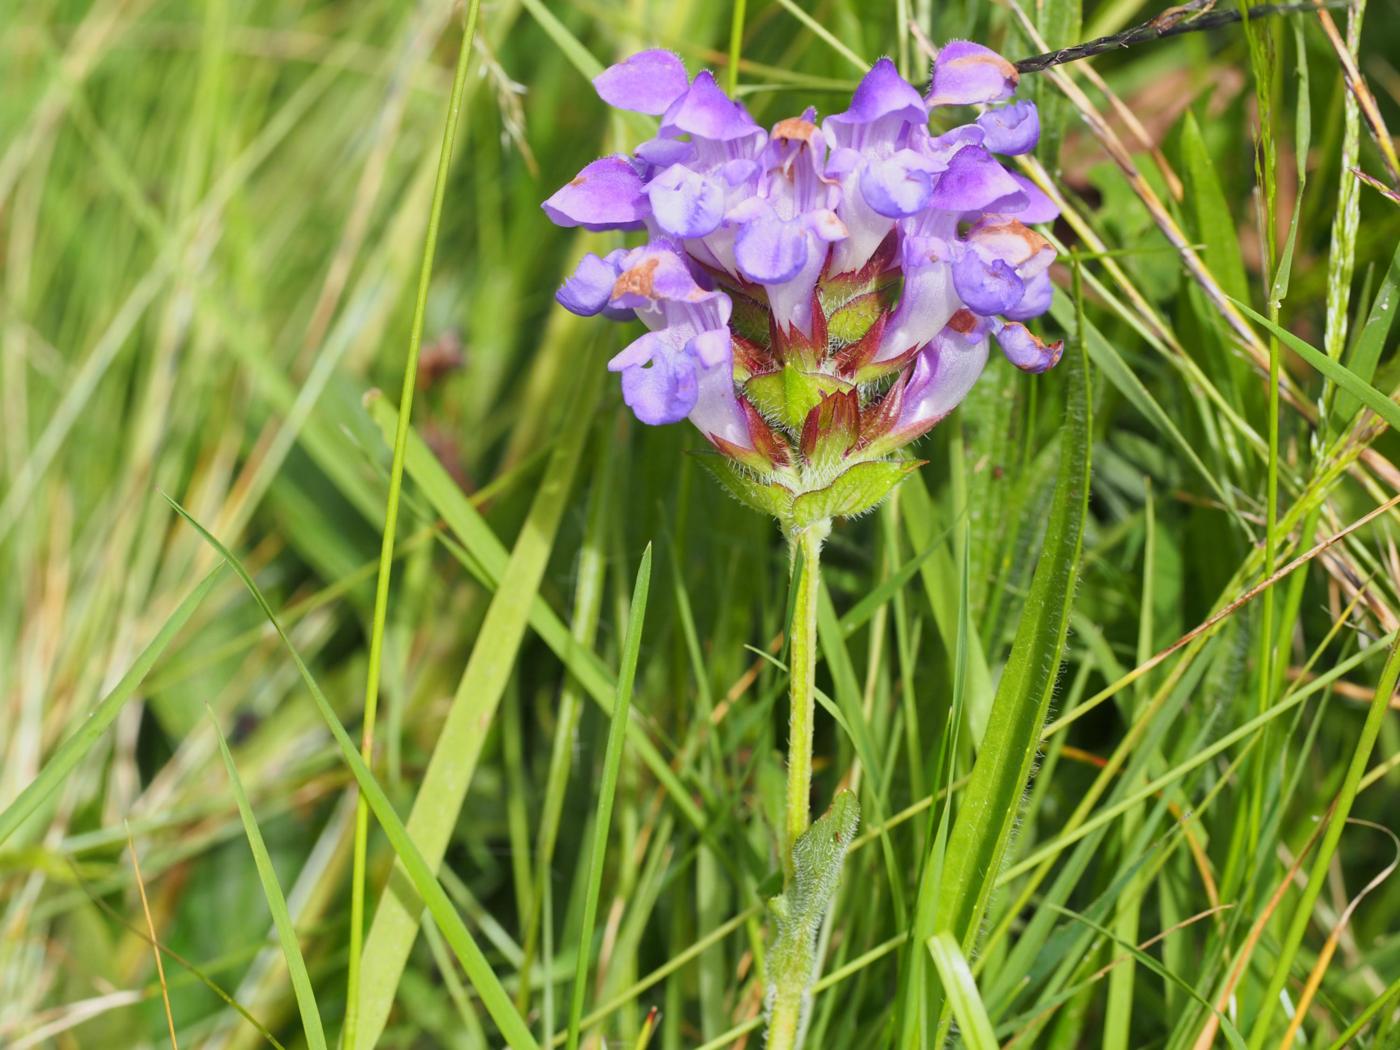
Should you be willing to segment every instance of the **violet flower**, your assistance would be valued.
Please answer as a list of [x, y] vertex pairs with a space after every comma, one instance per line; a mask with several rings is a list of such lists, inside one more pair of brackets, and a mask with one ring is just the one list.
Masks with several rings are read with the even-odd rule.
[[[542, 205], [554, 223], [596, 230], [646, 231], [644, 246], [585, 256], [556, 295], [575, 314], [640, 319], [648, 329], [608, 365], [620, 374], [624, 400], [642, 422], [659, 425], [688, 418], [724, 456], [721, 478], [736, 496], [778, 517], [790, 531], [871, 509], [913, 465], [899, 453], [956, 407], [981, 375], [993, 340], [1018, 369], [1040, 373], [1057, 363], [1062, 344], [1043, 342], [1023, 323], [1049, 310], [1053, 248], [1031, 225], [1054, 220], [1057, 210], [1041, 190], [996, 159], [1033, 150], [1040, 132], [1034, 103], [1010, 100], [1018, 83], [1015, 67], [981, 45], [955, 40], [939, 51], [927, 96], [902, 79], [888, 58], [878, 61], [857, 87], [848, 109], [819, 121], [813, 108], [763, 131], [742, 104], [727, 97], [708, 71], [691, 78], [678, 57], [662, 49], [641, 52], [599, 74], [594, 86], [609, 105], [659, 117], [658, 133], [633, 153], [595, 160]], [[949, 128], [943, 112], [960, 106], [986, 106], [969, 121]]]

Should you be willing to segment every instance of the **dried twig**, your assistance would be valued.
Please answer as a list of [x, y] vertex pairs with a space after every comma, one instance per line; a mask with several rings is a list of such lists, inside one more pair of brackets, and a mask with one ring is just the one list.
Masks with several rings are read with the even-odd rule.
[[1139, 44], [1192, 32], [1217, 28], [1245, 20], [1257, 20], [1269, 16], [1313, 11], [1322, 8], [1345, 8], [1349, 6], [1348, 0], [1329, 0], [1323, 3], [1309, 2], [1280, 3], [1255, 6], [1246, 13], [1237, 8], [1213, 12], [1216, 0], [1193, 0], [1185, 4], [1167, 9], [1148, 21], [1115, 34], [1020, 60], [1013, 64], [1020, 73], [1039, 72], [1055, 66], [1134, 46]]

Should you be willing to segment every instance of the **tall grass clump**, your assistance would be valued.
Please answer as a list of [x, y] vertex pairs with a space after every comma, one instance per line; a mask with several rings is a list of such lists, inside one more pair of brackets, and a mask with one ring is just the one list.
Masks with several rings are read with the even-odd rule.
[[786, 0], [539, 0], [334, 4], [256, 0], [37, 0], [0, 6], [0, 943], [0, 1047], [685, 1048], [1386, 1048], [1400, 1045], [1400, 690], [1400, 325], [1399, 27], [1376, 0], [1320, 4]]

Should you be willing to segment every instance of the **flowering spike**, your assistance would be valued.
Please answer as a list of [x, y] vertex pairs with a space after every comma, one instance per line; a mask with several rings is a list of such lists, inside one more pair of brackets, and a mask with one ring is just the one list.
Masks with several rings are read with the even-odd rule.
[[[646, 231], [647, 244], [584, 258], [556, 294], [561, 305], [578, 314], [640, 319], [648, 329], [612, 359], [626, 402], [642, 422], [659, 424], [689, 418], [719, 454], [703, 458], [729, 492], [795, 531], [873, 508], [913, 466], [902, 450], [955, 408], [982, 373], [993, 338], [1015, 367], [1037, 373], [1056, 364], [1062, 344], [1042, 340], [1024, 324], [1051, 306], [1053, 246], [1031, 226], [1054, 220], [1059, 212], [1045, 192], [996, 158], [1034, 150], [1040, 125], [1034, 103], [1009, 100], [1018, 82], [1014, 66], [981, 45], [953, 40], [939, 52], [926, 99], [883, 58], [862, 79], [847, 109], [820, 119], [814, 108], [780, 121], [767, 132], [703, 70], [692, 79], [674, 53], [642, 51], [596, 77], [598, 94], [615, 107], [660, 116], [659, 134], [626, 155], [597, 159], [543, 204], [547, 215], [562, 226]], [[932, 133], [928, 120], [944, 106], [996, 103], [969, 122]]]

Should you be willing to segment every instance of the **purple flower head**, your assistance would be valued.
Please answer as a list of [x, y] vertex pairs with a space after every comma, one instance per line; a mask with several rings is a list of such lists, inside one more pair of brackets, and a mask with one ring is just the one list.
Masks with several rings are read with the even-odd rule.
[[[595, 230], [646, 231], [644, 245], [585, 256], [555, 294], [559, 304], [580, 315], [640, 320], [647, 330], [612, 359], [626, 405], [648, 425], [690, 420], [720, 452], [730, 491], [797, 530], [816, 506], [829, 518], [868, 510], [888, 490], [841, 476], [893, 457], [955, 408], [981, 376], [993, 338], [1017, 369], [1040, 373], [1057, 363], [1062, 344], [1045, 342], [1023, 323], [1048, 311], [1053, 296], [1051, 243], [1031, 228], [1059, 214], [1046, 193], [997, 158], [1031, 152], [1039, 139], [1039, 120], [1033, 103], [1008, 101], [1018, 81], [1014, 67], [981, 45], [955, 40], [940, 50], [926, 98], [882, 58], [863, 78], [846, 109], [822, 119], [810, 108], [765, 130], [704, 71], [691, 78], [678, 57], [664, 49], [640, 52], [594, 78], [599, 96], [615, 107], [659, 117], [657, 133], [628, 156], [597, 159], [543, 204], [553, 222]], [[931, 114], [947, 128], [939, 107], [990, 104], [973, 122], [931, 132]]]

